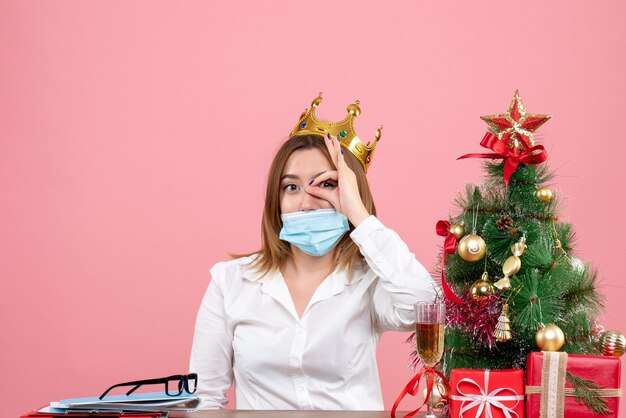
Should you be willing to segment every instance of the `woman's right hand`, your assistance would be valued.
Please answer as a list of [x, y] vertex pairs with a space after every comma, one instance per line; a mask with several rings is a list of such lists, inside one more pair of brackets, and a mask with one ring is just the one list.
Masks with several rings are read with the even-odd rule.
[[[357, 226], [370, 215], [363, 204], [359, 191], [357, 180], [355, 174], [345, 161], [344, 154], [344, 149], [340, 143], [340, 138], [338, 135], [335, 141], [329, 134], [324, 140], [336, 170], [326, 172], [313, 179], [311, 183], [304, 188], [306, 192], [316, 197], [326, 200], [332, 204], [338, 212], [343, 213], [348, 219], [352, 225]], [[333, 189], [317, 187], [325, 181], [332, 181], [337, 182], [338, 187]]]

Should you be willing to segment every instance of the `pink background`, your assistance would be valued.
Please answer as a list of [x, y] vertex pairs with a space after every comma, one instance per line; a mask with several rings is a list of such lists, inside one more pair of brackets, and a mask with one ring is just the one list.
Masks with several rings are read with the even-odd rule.
[[[362, 111], [356, 128], [367, 141], [381, 122], [386, 126], [369, 176], [382, 222], [397, 230], [427, 268], [435, 268], [440, 238], [434, 234], [434, 223], [453, 210], [452, 201], [467, 181], [480, 181], [480, 161], [454, 161], [461, 154], [480, 151], [479, 142], [487, 128], [478, 116], [505, 111], [517, 87], [529, 112], [554, 114], [553, 119], [541, 128], [540, 142], [548, 148], [550, 166], [558, 172], [553, 188], [566, 202], [562, 218], [576, 224], [578, 256], [599, 268], [607, 304], [603, 325], [625, 331], [623, 244], [625, 234], [624, 163], [626, 44], [625, 6], [623, 2], [518, 2], [506, 5], [502, 2], [313, 2], [50, 2], [2, 1], [0, 9], [0, 332], [2, 338], [0, 391], [7, 418], [64, 397], [94, 395], [114, 382], [186, 372], [195, 317], [212, 265], [232, 252], [252, 251], [260, 245], [260, 224], [265, 177], [273, 153], [320, 89], [327, 99], [319, 110], [321, 118], [340, 119], [351, 100], [360, 99]], [[402, 343], [406, 335], [389, 333], [379, 347], [379, 366], [387, 408], [411, 375], [407, 367], [409, 347]]]

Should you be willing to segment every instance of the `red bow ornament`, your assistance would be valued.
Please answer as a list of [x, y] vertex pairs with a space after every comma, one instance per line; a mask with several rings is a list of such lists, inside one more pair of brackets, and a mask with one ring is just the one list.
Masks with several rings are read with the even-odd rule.
[[[431, 367], [425, 367], [417, 373], [409, 382], [402, 391], [395, 401], [391, 411], [391, 418], [395, 418], [395, 413], [402, 399], [408, 394], [412, 396], [417, 396], [420, 381], [422, 376], [426, 375], [426, 384], [427, 392], [425, 398], [418, 408], [405, 415], [404, 418], [409, 418], [415, 415], [428, 401], [432, 392], [432, 389], [434, 384], [435, 376], [439, 376], [447, 388], [449, 388], [449, 382], [443, 374]], [[448, 395], [443, 395], [442, 399], [448, 399]]]
[[510, 177], [517, 169], [520, 163], [525, 165], [538, 164], [547, 160], [547, 153], [545, 149], [542, 145], [536, 145], [522, 152], [517, 148], [509, 149], [503, 141], [499, 140], [497, 136], [488, 132], [481, 141], [480, 145], [495, 152], [492, 153], [474, 153], [464, 155], [456, 159], [473, 158], [479, 158], [504, 159], [504, 182], [508, 186]]
[[456, 303], [460, 304], [464, 303], [452, 290], [446, 280], [445, 275], [445, 262], [447, 254], [454, 254], [457, 245], [456, 238], [450, 231], [450, 222], [443, 220], [439, 220], [436, 225], [436, 231], [439, 236], [445, 236], [442, 258], [441, 275], [442, 289], [446, 298]]

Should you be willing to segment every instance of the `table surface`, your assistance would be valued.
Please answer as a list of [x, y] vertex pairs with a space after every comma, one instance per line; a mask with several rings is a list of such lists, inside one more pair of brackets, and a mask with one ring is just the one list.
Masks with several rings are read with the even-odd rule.
[[[270, 417], [295, 417], [318, 418], [330, 418], [334, 417], [347, 418], [355, 418], [359, 417], [370, 418], [390, 418], [390, 411], [341, 411], [279, 410], [203, 410], [190, 413], [170, 413], [169, 418], [214, 418], [218, 417], [229, 418], [247, 418]], [[409, 412], [404, 412], [396, 411], [396, 417], [401, 418]], [[424, 417], [426, 413], [421, 411], [414, 416], [418, 418]]]

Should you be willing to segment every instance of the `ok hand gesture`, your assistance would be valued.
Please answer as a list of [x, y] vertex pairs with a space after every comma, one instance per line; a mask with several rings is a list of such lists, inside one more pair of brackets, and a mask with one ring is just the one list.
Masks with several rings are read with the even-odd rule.
[[[309, 185], [305, 187], [305, 192], [330, 202], [337, 211], [344, 214], [355, 227], [357, 226], [370, 215], [367, 211], [360, 196], [356, 175], [350, 168], [345, 161], [343, 152], [344, 150], [340, 144], [340, 137], [333, 139], [329, 134], [324, 140], [336, 170], [328, 171], [313, 179]], [[338, 187], [333, 189], [317, 187], [320, 184], [329, 180], [337, 182]]]

